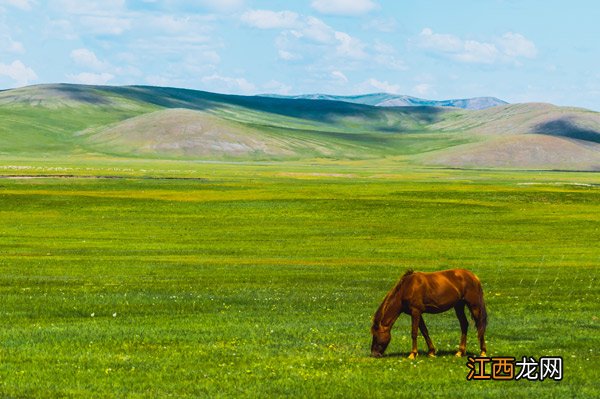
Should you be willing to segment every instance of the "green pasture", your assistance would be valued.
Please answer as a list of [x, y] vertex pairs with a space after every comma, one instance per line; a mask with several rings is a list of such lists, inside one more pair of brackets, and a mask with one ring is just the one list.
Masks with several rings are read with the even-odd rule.
[[[394, 162], [238, 163], [205, 163], [102, 160], [56, 161], [51, 166], [43, 160], [3, 158], [0, 168], [0, 186], [0, 397], [342, 397], [478, 397], [600, 397], [600, 287], [600, 174], [588, 173], [412, 170]], [[563, 356], [563, 381], [466, 381], [466, 360], [453, 357], [461, 333], [453, 312], [424, 317], [439, 355], [427, 359], [423, 338], [419, 338], [420, 356], [414, 361], [406, 359], [410, 348], [409, 317], [398, 319], [386, 358], [370, 359], [370, 320], [380, 301], [406, 268], [431, 271], [459, 267], [474, 271], [483, 283], [489, 313], [488, 352], [490, 356]], [[477, 353], [476, 336], [471, 321], [468, 352]], [[79, 178], [21, 178], [25, 175], [73, 175]]]

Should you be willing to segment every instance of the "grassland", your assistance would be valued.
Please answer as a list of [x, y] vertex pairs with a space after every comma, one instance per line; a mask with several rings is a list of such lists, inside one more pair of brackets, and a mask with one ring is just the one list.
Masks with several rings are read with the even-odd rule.
[[[418, 166], [429, 163], [484, 167], [497, 158], [503, 168], [515, 168], [515, 149], [528, 142], [525, 164], [537, 156], [539, 168], [597, 169], [600, 118], [594, 112], [541, 105], [515, 105], [477, 112], [428, 108], [380, 108], [348, 103], [232, 96], [170, 88], [49, 85], [0, 92], [0, 299], [0, 397], [415, 397], [599, 397], [599, 306], [600, 178], [598, 173], [503, 170], [451, 170]], [[471, 268], [482, 279], [489, 311], [488, 347], [490, 355], [564, 357], [564, 381], [466, 382], [466, 359], [453, 358], [460, 334], [453, 313], [425, 317], [440, 356], [407, 361], [409, 345], [408, 317], [399, 318], [387, 357], [373, 360], [369, 355], [371, 317], [384, 295], [406, 268], [429, 271], [455, 267]], [[475, 354], [475, 335], [471, 328], [469, 349]]]
[[[255, 163], [207, 163], [68, 156], [47, 160], [5, 155], [0, 164], [1, 175], [75, 175], [83, 178], [0, 179], [0, 397], [499, 397], [596, 397], [600, 395], [599, 317], [600, 207], [599, 175], [588, 173], [469, 171], [406, 168], [405, 163], [388, 161]], [[488, 345], [490, 355], [564, 357], [564, 381], [466, 381], [466, 360], [452, 357], [459, 339], [458, 323], [451, 313], [426, 317], [432, 337], [440, 352], [435, 360], [424, 356], [425, 345], [420, 337], [421, 356], [415, 361], [406, 360], [409, 349], [408, 317], [398, 319], [387, 358], [369, 358], [371, 315], [400, 274], [408, 267], [428, 271], [461, 266], [473, 270], [483, 282], [489, 312]], [[475, 353], [475, 333], [469, 329], [469, 353]]]

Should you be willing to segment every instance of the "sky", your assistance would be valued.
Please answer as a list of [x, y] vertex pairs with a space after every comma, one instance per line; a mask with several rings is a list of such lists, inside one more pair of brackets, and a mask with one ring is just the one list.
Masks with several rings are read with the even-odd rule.
[[180, 87], [235, 94], [290, 94], [322, 93], [343, 95], [384, 92], [434, 99], [466, 98], [480, 96], [494, 96], [510, 102], [545, 102], [600, 110], [600, 3], [596, 0], [453, 0], [134, 0], [0, 0], [0, 89], [37, 84], [62, 82], [107, 85], [151, 85]]

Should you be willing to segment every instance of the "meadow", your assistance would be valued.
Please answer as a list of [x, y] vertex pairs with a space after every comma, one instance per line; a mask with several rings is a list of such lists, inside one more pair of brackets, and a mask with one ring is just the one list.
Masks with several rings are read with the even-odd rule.
[[[4, 158], [0, 170], [0, 191], [0, 397], [416, 397], [599, 397], [599, 350], [600, 176], [596, 173], [477, 171], [408, 168], [378, 161], [301, 163], [204, 163], [131, 160], [124, 162], [100, 160], [47, 162]], [[370, 319], [383, 297], [407, 267], [426, 272], [456, 267], [472, 269], [482, 280], [489, 313], [488, 355], [564, 357], [563, 381], [467, 381], [466, 358], [454, 358], [460, 334], [455, 314], [425, 315], [430, 333], [439, 352], [437, 358], [426, 358], [424, 340], [419, 336], [420, 355], [414, 362], [406, 358], [410, 349], [409, 317], [401, 316], [394, 329], [392, 343], [383, 359], [370, 358]], [[476, 335], [471, 321], [467, 352], [477, 354]]]

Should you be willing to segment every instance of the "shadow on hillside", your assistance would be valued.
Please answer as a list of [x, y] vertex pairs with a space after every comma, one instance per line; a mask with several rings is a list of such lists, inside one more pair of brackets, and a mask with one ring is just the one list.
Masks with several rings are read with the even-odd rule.
[[[149, 103], [163, 107], [172, 108], [176, 107], [200, 110], [206, 110], [214, 108], [221, 108], [231, 105], [243, 107], [252, 110], [328, 123], [334, 123], [345, 117], [358, 118], [364, 118], [366, 122], [386, 121], [389, 113], [399, 113], [417, 122], [424, 123], [432, 123], [439, 120], [439, 115], [446, 110], [433, 107], [412, 107], [384, 108], [338, 101], [293, 99], [252, 96], [227, 95], [193, 90], [161, 87], [139, 86], [130, 86], [128, 87], [102, 87], [102, 90], [123, 96], [132, 99]], [[381, 132], [394, 129], [381, 127]]]
[[421, 123], [431, 124], [440, 121], [441, 114], [448, 112], [448, 110], [441, 107], [425, 106], [406, 106], [404, 107], [397, 107], [393, 108], [393, 110], [408, 117], [414, 118], [417, 121]]
[[60, 93], [61, 96], [70, 100], [93, 105], [107, 105], [111, 104], [111, 100], [93, 90], [98, 88], [97, 87], [88, 85], [66, 84], [60, 84], [56, 85], [50, 85], [48, 88], [52, 91]]
[[536, 126], [533, 132], [547, 135], [564, 137], [597, 143], [600, 143], [600, 132], [590, 129], [588, 129], [578, 126], [571, 120], [564, 118], [542, 123]]

